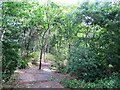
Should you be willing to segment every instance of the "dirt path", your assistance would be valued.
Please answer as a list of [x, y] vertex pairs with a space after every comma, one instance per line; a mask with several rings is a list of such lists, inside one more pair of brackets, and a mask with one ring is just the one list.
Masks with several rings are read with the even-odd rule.
[[16, 71], [19, 75], [17, 80], [15, 84], [15, 87], [17, 88], [21, 87], [19, 88], [64, 88], [60, 83], [59, 84], [60, 80], [64, 78], [64, 75], [57, 73], [56, 73], [53, 71], [49, 69], [50, 65], [49, 63], [42, 63], [42, 69], [40, 70], [38, 70], [38, 66], [35, 66], [28, 69], [24, 69]]

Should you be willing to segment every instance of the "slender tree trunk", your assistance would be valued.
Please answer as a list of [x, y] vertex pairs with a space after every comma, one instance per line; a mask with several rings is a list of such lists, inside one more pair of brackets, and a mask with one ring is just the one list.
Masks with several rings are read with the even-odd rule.
[[41, 65], [42, 57], [43, 50], [43, 46], [41, 47], [40, 56], [40, 60], [39, 69], [41, 69]]
[[44, 46], [44, 58], [43, 56], [44, 60], [45, 63], [46, 59], [45, 61], [45, 55], [46, 51]]
[[42, 43], [40, 53], [40, 60], [39, 69], [41, 69], [41, 66], [42, 62], [41, 64], [42, 59], [43, 49], [44, 49], [45, 41], [44, 42], [45, 38], [45, 35], [47, 31], [45, 32], [44, 33], [42, 38], [42, 42], [40, 43]]
[[46, 55], [47, 43], [46, 44], [44, 47], [44, 62], [46, 62], [46, 58], [45, 57]]
[[50, 46], [49, 48], [49, 44], [48, 44], [46, 49], [47, 53], [51, 53], [49, 51]]
[[88, 47], [88, 36], [89, 30], [88, 32], [88, 27], [86, 28], [87, 30], [85, 33], [85, 40], [86, 38], [85, 46]]
[[[42, 47], [41, 47], [41, 52], [40, 52], [40, 64], [39, 64], [39, 69], [41, 69], [41, 61], [42, 61], [42, 55], [44, 51], [44, 55], [45, 55], [45, 49], [46, 47], [45, 46], [47, 44], [47, 41], [48, 41], [48, 37], [50, 33], [50, 25], [48, 24], [48, 27], [47, 30], [44, 33], [42, 38]], [[45, 56], [44, 56], [45, 57]], [[45, 58], [44, 59], [45, 59]]]
[[68, 60], [70, 60], [70, 52], [71, 46], [70, 42], [68, 42]]

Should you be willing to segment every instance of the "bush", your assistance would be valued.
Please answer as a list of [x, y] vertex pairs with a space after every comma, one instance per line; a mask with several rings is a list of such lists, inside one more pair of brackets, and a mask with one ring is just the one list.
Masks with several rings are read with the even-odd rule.
[[6, 40], [2, 42], [2, 78], [6, 81], [8, 81], [10, 78], [13, 72], [15, 71], [18, 64], [19, 58], [18, 51], [19, 45], [14, 42], [11, 42], [7, 40]]
[[58, 72], [65, 73], [66, 69], [66, 66], [64, 65], [65, 57], [62, 55], [57, 55], [55, 58], [54, 63], [54, 67], [56, 67]]
[[64, 87], [69, 88], [81, 88], [79, 81], [78, 81], [75, 79], [71, 80], [67, 80], [65, 77], [60, 83], [64, 85]]
[[103, 75], [103, 69], [101, 65], [97, 59], [96, 61], [96, 54], [93, 52], [89, 50], [91, 49], [87, 48], [79, 48], [81, 49], [77, 48], [73, 48], [73, 49], [70, 55], [70, 61], [68, 63], [67, 68], [67, 72], [68, 72], [72, 75], [74, 75], [81, 79], [82, 79], [88, 82], [89, 81], [95, 81], [96, 79], [100, 79]]
[[113, 74], [107, 77], [102, 80], [96, 81], [98, 84], [97, 83], [96, 87], [101, 88], [120, 88], [120, 79], [118, 75], [118, 73], [111, 73]]
[[62, 73], [66, 73], [66, 66], [62, 63], [58, 63], [60, 62], [56, 63], [56, 66], [54, 67], [56, 67], [58, 72]]
[[30, 58], [31, 60], [35, 59], [33, 60], [38, 60], [39, 56], [39, 52], [34, 52], [30, 53], [29, 59]]
[[26, 60], [22, 60], [22, 58], [19, 62], [18, 68], [21, 69], [23, 69], [27, 67], [28, 65], [28, 61]]
[[37, 61], [39, 60], [39, 52], [32, 52], [29, 57], [29, 60], [33, 62], [31, 63], [37, 65]]
[[52, 61], [52, 69], [53, 67], [57, 69], [58, 72], [65, 72], [65, 67], [64, 63], [65, 57], [61, 55], [58, 55], [56, 56], [50, 53], [47, 53], [46, 56], [46, 60], [49, 61], [47, 60]]
[[45, 57], [47, 61], [50, 60], [51, 61], [55, 61], [55, 56], [54, 55], [50, 53], [46, 53], [46, 57]]
[[87, 83], [83, 80], [78, 80], [74, 79], [70, 80], [64, 79], [60, 82], [66, 87], [69, 88], [120, 88], [120, 78], [119, 78], [117, 73], [113, 73], [112, 75], [108, 76], [103, 79], [100, 80], [96, 80], [95, 82], [87, 82]]

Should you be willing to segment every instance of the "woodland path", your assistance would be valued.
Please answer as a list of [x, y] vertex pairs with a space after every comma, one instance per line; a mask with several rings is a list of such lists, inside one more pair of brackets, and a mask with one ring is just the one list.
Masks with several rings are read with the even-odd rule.
[[15, 86], [17, 88], [65, 88], [60, 84], [60, 80], [64, 78], [65, 76], [59, 73], [55, 73], [54, 71], [50, 70], [50, 63], [43, 63], [42, 61], [42, 69], [40, 70], [38, 70], [38, 66], [34, 66], [27, 69], [23, 69], [16, 71], [18, 75], [18, 77], [16, 81]]

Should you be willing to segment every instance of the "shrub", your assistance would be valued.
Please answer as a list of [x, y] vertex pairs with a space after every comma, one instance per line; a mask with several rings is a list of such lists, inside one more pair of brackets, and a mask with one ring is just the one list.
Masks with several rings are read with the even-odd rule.
[[61, 82], [65, 87], [70, 88], [120, 88], [120, 78], [119, 78], [117, 73], [113, 73], [112, 75], [108, 76], [103, 79], [99, 80], [97, 80], [94, 82], [85, 82], [84, 80], [80, 80], [72, 79], [71, 80], [63, 79]]
[[31, 54], [30, 52], [29, 60], [33, 62], [31, 63], [37, 65], [37, 63], [38, 59], [39, 61], [39, 52], [32, 52]]
[[96, 54], [93, 52], [89, 50], [91, 49], [87, 48], [73, 48], [73, 49], [70, 56], [70, 61], [68, 63], [67, 67], [67, 71], [72, 75], [74, 75], [81, 79], [82, 79], [88, 82], [89, 81], [96, 81], [94, 80], [99, 79], [101, 78], [103, 73], [103, 69], [101, 65], [97, 59], [96, 61]]
[[66, 73], [66, 66], [62, 64], [64, 63], [57, 63], [56, 67], [58, 71], [58, 72], [62, 73]]
[[54, 55], [50, 53], [46, 53], [46, 57], [45, 57], [47, 61], [50, 60], [51, 61], [55, 61], [55, 56]]
[[39, 56], [39, 52], [34, 52], [30, 53], [29, 59], [30, 58], [31, 60], [35, 59], [33, 60], [38, 60]]
[[120, 79], [118, 75], [118, 73], [112, 73], [112, 75], [108, 76], [102, 80], [97, 81], [98, 85], [97, 83], [96, 87], [101, 88], [120, 88]]
[[64, 87], [69, 88], [81, 88], [80, 85], [79, 81], [78, 81], [75, 79], [71, 80], [67, 80], [65, 77], [60, 83], [64, 85]]
[[14, 69], [15, 71], [18, 64], [19, 58], [18, 51], [19, 45], [14, 42], [11, 42], [6, 40], [2, 42], [2, 78], [6, 81], [8, 81], [10, 77], [14, 71]]
[[56, 55], [54, 63], [54, 67], [56, 67], [58, 72], [65, 73], [66, 71], [66, 66], [64, 65], [65, 57], [61, 55], [57, 56]]
[[65, 67], [64, 63], [65, 57], [61, 55], [58, 55], [56, 56], [50, 53], [47, 53], [46, 56], [46, 60], [49, 61], [47, 60], [52, 61], [52, 68], [56, 68], [58, 72], [65, 72]]
[[28, 61], [26, 60], [22, 60], [22, 58], [19, 62], [18, 67], [19, 69], [23, 69], [27, 67], [28, 65]]

